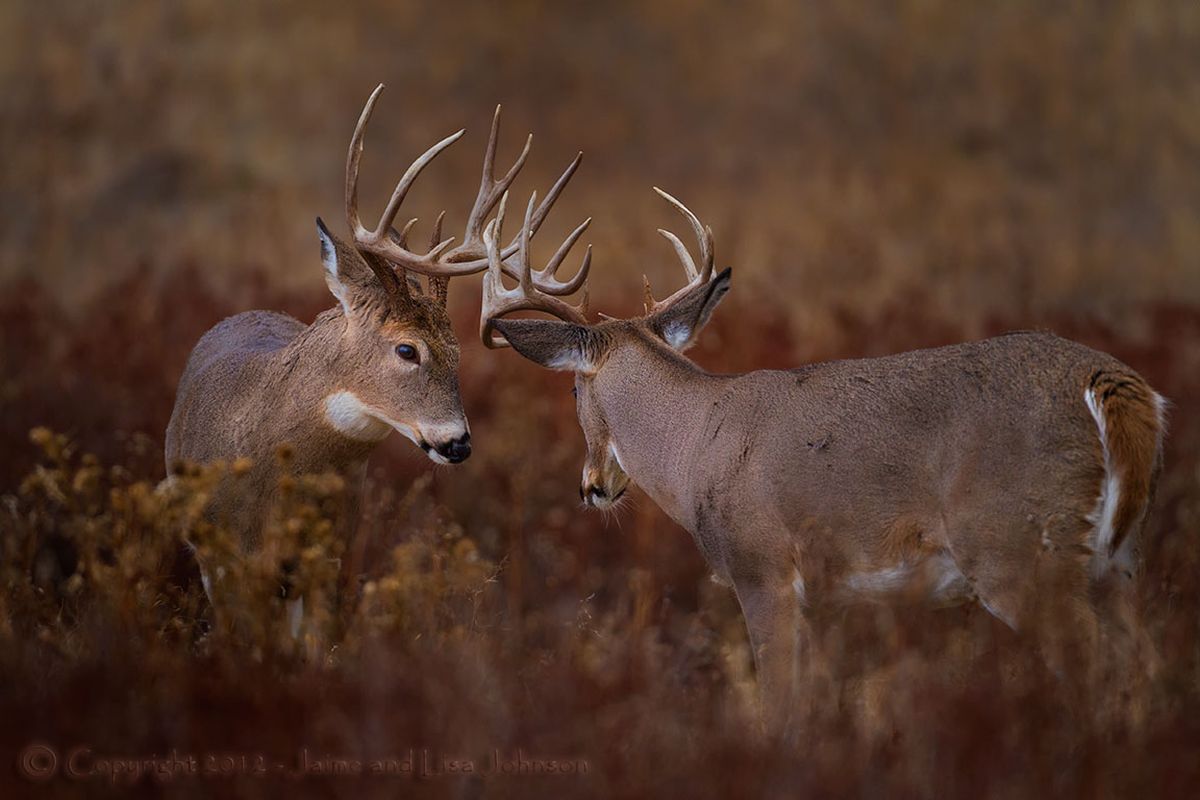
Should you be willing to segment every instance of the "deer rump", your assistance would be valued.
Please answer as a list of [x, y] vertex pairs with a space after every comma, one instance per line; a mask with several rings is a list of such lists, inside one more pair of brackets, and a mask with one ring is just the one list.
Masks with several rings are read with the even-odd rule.
[[[1132, 571], [1137, 534], [1145, 518], [1161, 454], [1164, 402], [1138, 375], [1112, 357], [1050, 334], [1020, 332], [978, 342], [878, 358], [818, 364], [792, 371], [750, 373], [735, 379], [714, 406], [697, 450], [704, 474], [696, 524], [699, 544], [719, 572], [737, 572], [736, 552], [762, 549], [754, 540], [713, 549], [708, 531], [746, 531], [751, 540], [772, 529], [790, 532], [797, 554], [797, 589], [808, 603], [880, 599], [905, 593], [943, 605], [976, 598], [1007, 623], [1018, 627], [1043, 560], [1087, 557], [1094, 575]], [[712, 458], [711, 453], [735, 453], [735, 458]]]

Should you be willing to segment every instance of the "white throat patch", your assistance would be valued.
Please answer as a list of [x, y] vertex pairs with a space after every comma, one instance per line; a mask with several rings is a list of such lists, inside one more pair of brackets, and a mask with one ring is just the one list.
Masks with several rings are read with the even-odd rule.
[[325, 419], [336, 431], [353, 440], [363, 442], [377, 442], [382, 440], [394, 429], [416, 441], [413, 431], [407, 426], [389, 419], [365, 404], [350, 391], [340, 391], [327, 396], [325, 400]]

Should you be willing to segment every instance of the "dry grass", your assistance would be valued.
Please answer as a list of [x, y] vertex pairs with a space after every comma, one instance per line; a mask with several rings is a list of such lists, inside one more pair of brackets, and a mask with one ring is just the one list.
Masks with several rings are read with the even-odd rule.
[[[466, 14], [430, 3], [297, 4], [286, 17], [253, 3], [222, 5], [126, 3], [118, 15], [74, 3], [11, 4], [0, 11], [0, 75], [4, 88], [0, 326], [0, 757], [10, 764], [31, 740], [124, 755], [213, 752], [259, 754], [293, 765], [299, 750], [352, 757], [402, 756], [410, 747], [481, 759], [492, 750], [587, 759], [587, 776], [433, 780], [254, 777], [174, 780], [176, 796], [685, 796], [1186, 796], [1195, 792], [1200, 731], [1200, 179], [1200, 16], [1190, 3], [1146, 2], [1048, 10], [1041, 3], [751, 4], [613, 3], [590, 10], [537, 2], [482, 5]], [[901, 350], [1021, 327], [1047, 327], [1123, 357], [1177, 404], [1137, 603], [1146, 645], [1135, 664], [1103, 664], [1068, 703], [1065, 685], [1044, 675], [1030, 645], [980, 612], [857, 611], [836, 619], [824, 639], [825, 667], [846, 676], [838, 693], [813, 684], [818, 706], [797, 748], [758, 736], [751, 704], [753, 677], [736, 602], [708, 578], [692, 543], [642, 496], [612, 519], [586, 513], [574, 501], [582, 447], [566, 379], [464, 341], [462, 386], [478, 448], [464, 466], [434, 470], [408, 443], [387, 441], [376, 457], [361, 530], [350, 543], [329, 537], [340, 486], [336, 476], [309, 476], [289, 486], [260, 554], [231, 565], [229, 613], [213, 615], [179, 546], [182, 531], [213, 553], [229, 549], [228, 536], [196, 515], [221, 466], [186, 471], [173, 494], [154, 492], [163, 474], [161, 439], [185, 356], [202, 331], [227, 314], [250, 308], [280, 308], [307, 320], [330, 302], [320, 283], [310, 217], [338, 218], [342, 150], [360, 102], [378, 79], [391, 84], [370, 133], [364, 191], [379, 198], [410, 156], [465, 121], [478, 131], [496, 99], [506, 102], [508, 147], [529, 127], [539, 134], [525, 186], [543, 186], [580, 146], [589, 158], [552, 224], [595, 213], [596, 290], [606, 311], [633, 311], [643, 270], [662, 287], [673, 273], [652, 229], [669, 218], [646, 190], [650, 181], [672, 188], [714, 225], [720, 260], [736, 265], [735, 289], [695, 353], [706, 368], [737, 371]], [[416, 210], [464, 209], [479, 154], [458, 152], [415, 192]], [[305, 642], [286, 637], [274, 575], [283, 560], [317, 607]], [[476, 283], [455, 294], [457, 331], [473, 338]], [[102, 791], [97, 782], [58, 782], [40, 789], [74, 797]], [[34, 787], [5, 766], [0, 794], [26, 797]], [[160, 789], [152, 777], [131, 788], [150, 797]]]

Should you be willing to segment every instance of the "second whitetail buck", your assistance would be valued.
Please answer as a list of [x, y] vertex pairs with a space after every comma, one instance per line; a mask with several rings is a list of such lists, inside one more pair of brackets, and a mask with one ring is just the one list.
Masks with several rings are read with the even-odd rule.
[[[345, 212], [353, 242], [347, 244], [317, 219], [324, 278], [337, 303], [307, 326], [286, 314], [253, 310], [226, 319], [203, 336], [189, 357], [166, 434], [167, 473], [180, 461], [199, 463], [252, 459], [248, 474], [224, 483], [211, 503], [210, 515], [239, 533], [247, 545], [255, 544], [278, 479], [274, 453], [283, 445], [291, 446], [290, 470], [299, 473], [334, 471], [348, 479], [348, 509], [342, 527], [353, 527], [368, 454], [394, 430], [413, 441], [437, 463], [459, 463], [470, 455], [470, 430], [460, 401], [458, 378], [459, 347], [446, 311], [449, 279], [484, 271], [489, 263], [482, 239], [484, 224], [527, 160], [532, 136], [509, 171], [497, 180], [494, 175], [500, 109], [496, 110], [484, 159], [481, 183], [460, 244], [441, 238], [441, 215], [434, 226], [430, 250], [422, 254], [410, 250], [406, 241], [416, 219], [397, 232], [392, 224], [411, 185], [430, 162], [464, 133], [460, 131], [435, 144], [410, 166], [399, 181], [375, 229], [362, 225], [357, 208], [357, 182], [365, 128], [382, 89], [381, 84], [368, 99], [352, 137], [346, 165]], [[587, 278], [591, 248], [574, 279], [557, 281], [558, 268], [589, 223], [587, 219], [570, 234], [544, 269], [534, 272], [535, 290], [553, 295], [573, 294]], [[527, 241], [537, 230], [581, 161], [577, 156], [554, 185], [522, 234]], [[516, 240], [499, 254], [503, 271], [520, 274], [511, 261], [519, 248]], [[414, 274], [428, 277], [424, 291]]]
[[[1096, 590], [1107, 583], [1128, 583], [1161, 463], [1165, 401], [1135, 371], [1108, 355], [1046, 333], [1015, 333], [981, 341], [883, 357], [729, 375], [708, 374], [683, 356], [730, 286], [730, 269], [714, 275], [713, 234], [682, 203], [659, 191], [689, 222], [700, 242], [699, 268], [679, 238], [664, 230], [688, 274], [689, 285], [658, 302], [646, 290], [646, 316], [588, 324], [581, 312], [539, 292], [528, 277], [515, 289], [503, 289], [495, 228], [486, 232], [493, 264], [485, 279], [482, 336], [491, 347], [507, 345], [544, 367], [574, 372], [577, 412], [588, 445], [580, 492], [587, 505], [604, 508], [618, 501], [632, 479], [675, 521], [690, 532], [715, 575], [733, 585], [746, 621], [768, 713], [779, 721], [793, 706], [798, 657], [812, 612], [853, 602], [911, 599], [945, 606], [975, 600], [1010, 627], [1044, 632], [1038, 621], [1051, 618], [1072, 628], [1070, 637], [1044, 640], [1051, 667], [1065, 671], [1077, 647], [1094, 645], [1100, 626]], [[520, 308], [547, 311], [560, 320], [499, 318]]]

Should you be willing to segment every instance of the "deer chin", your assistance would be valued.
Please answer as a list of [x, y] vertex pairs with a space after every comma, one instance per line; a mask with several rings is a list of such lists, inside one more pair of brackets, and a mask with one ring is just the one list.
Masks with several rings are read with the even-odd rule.
[[367, 443], [376, 443], [382, 441], [394, 430], [429, 452], [432, 459], [440, 463], [441, 456], [430, 450], [424, 440], [411, 426], [393, 419], [378, 409], [368, 405], [350, 391], [340, 391], [325, 397], [325, 421], [339, 433], [355, 441]]

